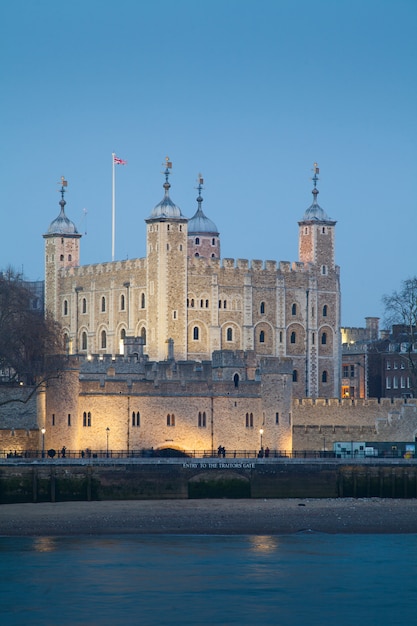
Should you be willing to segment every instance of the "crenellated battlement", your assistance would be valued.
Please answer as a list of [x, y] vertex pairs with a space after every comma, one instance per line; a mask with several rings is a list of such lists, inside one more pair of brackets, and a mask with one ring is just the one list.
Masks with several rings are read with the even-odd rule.
[[147, 261], [146, 258], [138, 258], [136, 259], [132, 259], [121, 261], [108, 262], [65, 268], [59, 270], [61, 277], [65, 278], [70, 277], [98, 276], [109, 273], [114, 273], [132, 271], [143, 269], [145, 269]]
[[236, 259], [232, 258], [214, 259], [203, 257], [191, 257], [188, 262], [194, 267], [200, 269], [200, 268], [209, 267], [213, 269], [233, 270], [249, 272], [250, 271], [258, 273], [262, 272], [274, 274], [279, 273], [304, 273], [312, 271], [315, 266], [310, 263], [282, 261], [278, 262], [274, 260], [267, 260], [265, 261], [257, 259], [250, 260], [240, 258]]
[[316, 407], [351, 407], [362, 408], [369, 407], [379, 407], [385, 409], [391, 410], [394, 408], [400, 408], [406, 404], [417, 405], [417, 399], [414, 398], [405, 400], [400, 398], [391, 399], [387, 398], [350, 399], [328, 398], [302, 398], [293, 400], [293, 406], [298, 408], [301, 407], [307, 408]]

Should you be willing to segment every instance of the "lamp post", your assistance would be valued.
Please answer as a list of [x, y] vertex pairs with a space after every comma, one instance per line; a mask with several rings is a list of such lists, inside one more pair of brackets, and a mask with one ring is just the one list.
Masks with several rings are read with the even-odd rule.
[[260, 449], [262, 452], [263, 448], [263, 437], [264, 431], [262, 427], [259, 431], [260, 437]]
[[106, 429], [106, 440], [107, 438], [106, 447], [106, 453], [107, 459], [109, 456], [109, 437], [110, 429], [108, 426]]
[[46, 429], [44, 428], [41, 429], [42, 437], [42, 458], [44, 458], [45, 454], [45, 437]]

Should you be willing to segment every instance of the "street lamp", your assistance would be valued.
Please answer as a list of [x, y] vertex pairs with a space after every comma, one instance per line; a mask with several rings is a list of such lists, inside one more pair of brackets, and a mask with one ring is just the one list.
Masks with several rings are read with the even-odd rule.
[[263, 437], [264, 431], [262, 427], [259, 431], [260, 437], [260, 449], [262, 452], [263, 448]]
[[42, 437], [42, 458], [44, 458], [45, 454], [45, 437], [46, 429], [44, 428], [41, 429]]
[[109, 456], [109, 437], [110, 429], [108, 426], [106, 429], [106, 436], [107, 440], [106, 453], [107, 459]]

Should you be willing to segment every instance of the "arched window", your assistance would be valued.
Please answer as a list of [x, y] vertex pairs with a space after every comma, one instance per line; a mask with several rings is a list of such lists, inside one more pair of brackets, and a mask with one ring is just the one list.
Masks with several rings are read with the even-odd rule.
[[260, 314], [265, 314], [265, 302], [261, 302], [260, 305]]
[[102, 330], [101, 335], [101, 348], [104, 349], [107, 347], [107, 340], [106, 331], [104, 330]]
[[101, 311], [104, 312], [106, 311], [106, 300], [104, 296], [102, 296], [101, 303]]
[[201, 238], [197, 237], [195, 239], [195, 244], [198, 245], [200, 244], [200, 239]]
[[126, 336], [126, 330], [123, 328], [120, 333], [120, 340], [123, 341], [125, 340]]
[[327, 343], [327, 333], [325, 332], [323, 332], [321, 338], [321, 343], [322, 345], [326, 345]]
[[327, 266], [325, 265], [323, 265], [321, 269], [321, 271], [322, 275], [326, 275], [327, 273]]
[[298, 372], [297, 370], [293, 370], [293, 382], [298, 382]]
[[328, 313], [328, 308], [327, 304], [323, 306], [323, 317], [327, 317]]
[[260, 343], [264, 343], [265, 341], [265, 334], [263, 330], [260, 331], [259, 339]]
[[213, 246], [217, 243], [216, 242], [215, 238], [212, 238], [212, 244]]
[[196, 325], [193, 329], [193, 339], [197, 341], [199, 338], [199, 329]]
[[143, 327], [141, 330], [141, 331], [140, 335], [143, 340], [144, 345], [146, 345], [146, 329]]
[[140, 425], [140, 412], [137, 412], [133, 411], [132, 414], [132, 426], [136, 426], [139, 427]]
[[87, 313], [87, 302], [86, 298], [83, 298], [82, 301], [82, 313], [85, 314]]
[[247, 428], [253, 428], [253, 413], [246, 413], [245, 420], [246, 429]]
[[195, 257], [199, 257], [199, 253], [197, 252], [195, 252]]
[[71, 262], [72, 260], [72, 256], [70, 253], [68, 256], [68, 261]]
[[87, 333], [85, 332], [83, 332], [81, 338], [81, 349], [84, 351], [88, 350], [87, 349]]
[[322, 381], [323, 383], [327, 383], [328, 375], [326, 370], [325, 369], [322, 373]]
[[227, 341], [232, 341], [233, 339], [233, 329], [229, 327], [228, 329], [227, 327], [227, 334], [226, 332]]
[[83, 412], [83, 427], [91, 427], [91, 412]]
[[200, 301], [200, 308], [203, 308], [204, 306], [204, 301], [202, 298]]
[[68, 315], [68, 301], [66, 300], [64, 300], [63, 307], [63, 313], [64, 315]]
[[292, 310], [291, 308], [292, 314], [294, 317], [297, 313], [297, 307], [296, 303], [293, 303], [292, 306]]
[[234, 384], [235, 388], [238, 388], [239, 384], [239, 376], [236, 372], [234, 375]]
[[145, 295], [143, 292], [141, 295], [141, 308], [144, 309], [145, 307]]
[[190, 304], [191, 308], [194, 308], [194, 299], [191, 299], [191, 303]]
[[295, 344], [296, 342], [296, 333], [297, 332], [293, 331], [292, 330], [290, 338], [290, 342], [291, 344]]
[[175, 426], [175, 415], [173, 414], [168, 414], [167, 417], [167, 426]]
[[62, 253], [60, 256], [60, 261], [64, 261], [64, 256]]
[[207, 298], [205, 302], [205, 307], [208, 308], [209, 308], [209, 301]]
[[120, 310], [123, 311], [125, 310], [125, 298], [124, 294], [121, 294], [120, 301]]

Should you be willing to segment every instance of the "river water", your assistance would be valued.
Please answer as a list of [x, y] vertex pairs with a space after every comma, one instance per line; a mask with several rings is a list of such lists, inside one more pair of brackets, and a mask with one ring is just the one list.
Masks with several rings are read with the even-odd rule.
[[0, 617], [2, 625], [144, 625], [251, 625], [274, 624], [303, 626], [412, 624], [417, 622], [417, 535], [331, 535], [316, 533], [301, 533], [293, 535], [269, 536], [123, 535], [40, 538], [0, 538]]

